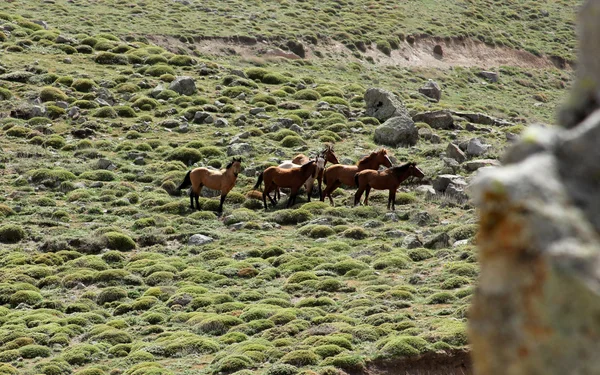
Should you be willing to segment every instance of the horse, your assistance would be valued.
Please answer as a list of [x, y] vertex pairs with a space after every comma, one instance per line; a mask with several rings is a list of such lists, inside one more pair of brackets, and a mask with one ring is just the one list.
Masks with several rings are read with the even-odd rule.
[[[307, 193], [308, 201], [310, 202], [313, 189], [314, 181], [316, 177], [310, 176], [303, 184]], [[326, 161], [321, 154], [316, 159], [317, 175], [323, 171], [325, 166]], [[296, 164], [291, 161], [287, 161], [280, 164], [277, 168], [285, 169], [298, 168], [302, 166], [302, 164]], [[281, 198], [280, 189], [276, 187], [275, 192], [275, 196], [278, 201]], [[321, 192], [319, 184], [319, 195]], [[307, 162], [311, 160], [309, 158]]]
[[324, 201], [326, 196], [328, 197], [332, 206], [334, 205], [331, 193], [343, 184], [351, 187], [355, 186], [354, 175], [359, 172], [367, 169], [372, 170], [377, 170], [381, 164], [388, 168], [392, 166], [392, 163], [388, 157], [386, 149], [379, 149], [381, 150], [375, 151], [359, 160], [357, 164], [352, 166], [339, 164], [333, 165], [326, 169], [323, 175], [323, 180], [327, 186], [321, 196], [320, 200]]
[[[322, 193], [322, 185], [324, 170], [327, 162], [334, 164], [340, 164], [336, 154], [335, 153], [333, 148], [330, 144], [326, 144], [325, 148], [320, 154], [324, 160], [323, 166], [318, 165], [319, 169], [317, 175], [319, 198]], [[300, 166], [306, 163], [310, 160], [306, 155], [302, 154], [298, 154], [291, 160], [285, 161], [278, 166], [281, 168], [285, 168], [287, 169]], [[310, 197], [312, 192], [312, 188], [314, 183], [314, 178], [309, 178], [306, 183], [305, 187], [309, 195], [308, 201], [310, 201]], [[280, 199], [280, 193], [278, 188], [276, 192]]]
[[395, 202], [396, 192], [401, 183], [410, 177], [424, 178], [424, 173], [417, 167], [415, 162], [410, 162], [403, 165], [390, 168], [382, 171], [368, 170], [364, 170], [356, 174], [354, 178], [358, 189], [355, 195], [354, 206], [360, 203], [361, 196], [365, 191], [365, 206], [368, 205], [368, 199], [371, 188], [378, 190], [389, 190], [387, 209], [395, 210]]
[[232, 190], [236, 183], [237, 177], [241, 170], [242, 158], [233, 158], [233, 160], [227, 165], [225, 169], [219, 171], [213, 170], [203, 167], [193, 169], [187, 173], [181, 185], [176, 190], [180, 194], [181, 190], [190, 186], [190, 206], [194, 210], [194, 197], [196, 204], [196, 209], [200, 210], [199, 198], [202, 188], [205, 186], [212, 189], [221, 191], [220, 204], [218, 208], [218, 212], [222, 212], [223, 204], [228, 193]]
[[283, 169], [273, 166], [266, 169], [258, 176], [257, 182], [254, 187], [255, 190], [259, 188], [263, 181], [265, 185], [262, 195], [265, 211], [267, 208], [266, 197], [268, 197], [274, 207], [277, 202], [268, 194], [272, 191], [282, 187], [291, 189], [290, 195], [286, 204], [286, 208], [291, 207], [295, 202], [297, 193], [300, 188], [309, 177], [315, 177], [317, 172], [317, 159], [308, 162], [299, 167], [295, 167], [290, 169]]

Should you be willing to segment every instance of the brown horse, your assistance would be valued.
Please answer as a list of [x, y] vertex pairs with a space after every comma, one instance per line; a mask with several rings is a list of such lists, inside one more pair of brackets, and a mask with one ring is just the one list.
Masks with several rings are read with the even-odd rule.
[[424, 178], [424, 173], [417, 167], [415, 162], [410, 162], [403, 165], [390, 168], [383, 171], [368, 170], [364, 170], [356, 174], [354, 178], [358, 189], [355, 195], [354, 206], [358, 204], [364, 191], [365, 193], [365, 206], [368, 205], [368, 199], [371, 188], [378, 190], [389, 190], [387, 209], [390, 209], [390, 204], [395, 211], [395, 202], [396, 192], [401, 183], [410, 177]]
[[178, 193], [185, 188], [191, 186], [190, 193], [190, 204], [192, 209], [194, 209], [194, 197], [196, 204], [196, 208], [200, 210], [199, 198], [202, 188], [205, 186], [212, 189], [221, 191], [220, 205], [217, 211], [222, 212], [223, 204], [228, 193], [232, 190], [235, 185], [237, 177], [241, 170], [241, 158], [234, 158], [223, 170], [217, 171], [202, 167], [193, 169], [187, 173], [182, 183], [177, 189]]
[[258, 189], [263, 181], [264, 179], [265, 187], [262, 194], [265, 211], [267, 208], [266, 197], [268, 197], [274, 207], [277, 203], [275, 199], [271, 198], [269, 193], [280, 188], [290, 188], [291, 192], [286, 204], [286, 208], [292, 206], [295, 202], [298, 191], [300, 188], [308, 178], [316, 176], [317, 170], [316, 160], [311, 160], [300, 167], [296, 167], [289, 169], [284, 169], [274, 166], [267, 168], [264, 172], [260, 174], [254, 189]]
[[380, 165], [391, 167], [392, 163], [388, 157], [386, 149], [380, 149], [362, 158], [357, 164], [353, 166], [337, 164], [338, 165], [333, 165], [326, 169], [323, 176], [323, 180], [327, 186], [321, 196], [321, 201], [324, 201], [326, 196], [328, 197], [332, 206], [334, 204], [331, 193], [343, 184], [351, 187], [355, 186], [354, 175], [363, 170], [370, 169], [374, 170], [378, 169]]
[[[339, 161], [337, 157], [331, 144], [326, 144], [324, 150], [320, 154], [325, 160], [325, 165], [322, 167], [325, 167], [327, 162], [334, 164], [339, 164]], [[298, 154], [295, 158], [290, 161], [294, 164], [301, 165], [307, 163], [310, 159], [303, 154]], [[319, 198], [322, 194], [322, 184], [324, 173], [324, 168], [319, 170], [316, 178], [318, 182], [318, 186]], [[310, 200], [310, 196], [313, 192], [309, 192], [309, 202]], [[312, 183], [310, 187], [312, 190]]]

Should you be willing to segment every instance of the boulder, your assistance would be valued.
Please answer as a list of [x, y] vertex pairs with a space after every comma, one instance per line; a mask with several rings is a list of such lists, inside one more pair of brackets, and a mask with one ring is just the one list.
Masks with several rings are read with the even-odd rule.
[[364, 98], [366, 105], [366, 116], [377, 118], [379, 121], [384, 122], [393, 117], [400, 116], [408, 117], [408, 112], [399, 98], [389, 91], [377, 88], [370, 88], [364, 93]]
[[480, 156], [486, 153], [489, 147], [492, 147], [489, 145], [485, 144], [478, 138], [474, 138], [470, 139], [467, 145], [466, 153], [473, 156]]
[[489, 71], [482, 71], [478, 74], [482, 77], [494, 83], [499, 81], [499, 77], [498, 73]]
[[417, 236], [413, 235], [408, 235], [403, 238], [401, 246], [404, 248], [409, 249], [419, 248], [423, 246], [423, 244], [419, 238]]
[[227, 155], [230, 156], [236, 156], [240, 155], [247, 156], [253, 151], [253, 147], [250, 144], [246, 143], [234, 143], [236, 144], [229, 145], [227, 148]]
[[468, 158], [465, 154], [457, 145], [453, 143], [449, 143], [446, 149], [446, 153], [447, 157], [455, 160], [459, 163], [463, 163]]
[[458, 175], [443, 174], [436, 177], [433, 182], [433, 188], [438, 192], [445, 192], [448, 186], [452, 183], [457, 183], [461, 185], [467, 185], [463, 177]]
[[194, 115], [193, 122], [199, 124], [209, 124], [214, 122], [214, 118], [211, 114], [207, 112], [197, 111]]
[[474, 160], [466, 162], [464, 165], [464, 169], [470, 172], [472, 172], [484, 167], [496, 167], [500, 166], [500, 162], [494, 159], [477, 159], [479, 160]]
[[386, 121], [375, 129], [374, 136], [375, 143], [391, 146], [406, 145], [415, 145], [418, 140], [418, 130], [410, 117], [402, 115], [400, 116], [394, 117]]
[[79, 44], [79, 41], [75, 38], [61, 34], [55, 39], [55, 43], [60, 44], [76, 45]]
[[174, 91], [181, 95], [188, 95], [188, 96], [192, 95], [197, 91], [196, 87], [195, 82], [193, 78], [188, 76], [179, 76], [173, 81], [169, 84], [169, 89]]
[[46, 115], [46, 111], [45, 107], [31, 104], [27, 103], [23, 103], [9, 113], [11, 117], [21, 119], [28, 120], [34, 117], [43, 117]]
[[420, 113], [412, 117], [414, 122], [422, 122], [426, 123], [435, 129], [453, 129], [454, 120], [451, 113], [446, 110], [438, 110], [440, 111], [435, 111]]
[[441, 94], [442, 92], [440, 86], [434, 81], [430, 79], [430, 80], [421, 87], [418, 91], [422, 94], [432, 99], [438, 103], [441, 98]]
[[469, 340], [475, 373], [488, 375], [513, 374], [596, 374], [600, 365], [600, 320], [595, 319], [600, 312], [600, 202], [597, 195], [600, 190], [600, 112], [597, 94], [600, 89], [600, 24], [597, 20], [600, 9], [600, 0], [590, 0], [582, 7], [578, 24], [581, 40], [578, 50], [576, 81], [559, 118], [560, 128], [529, 131], [517, 145], [509, 149], [505, 157], [510, 163], [498, 168], [481, 168], [474, 179], [471, 189], [480, 217], [480, 227], [477, 239], [480, 275], [469, 312]]
[[473, 123], [484, 125], [503, 126], [511, 126], [515, 124], [513, 124], [507, 121], [495, 118], [485, 114], [480, 113], [462, 112], [455, 111], [451, 113], [457, 116], [464, 118]]
[[214, 123], [214, 126], [218, 128], [222, 128], [230, 126], [229, 125], [229, 123], [227, 119], [221, 118], [217, 118]]
[[35, 74], [30, 72], [24, 71], [17, 71], [13, 72], [7, 73], [0, 75], [0, 80], [3, 80], [13, 82], [24, 83], [28, 82], [29, 79], [35, 76]]
[[423, 242], [423, 247], [427, 248], [428, 249], [441, 249], [450, 247], [450, 238], [448, 234], [444, 232], [435, 235], [425, 240], [424, 244]]
[[214, 240], [213, 238], [200, 234], [195, 234], [190, 237], [188, 241], [188, 245], [193, 246], [199, 246], [207, 244], [213, 242]]

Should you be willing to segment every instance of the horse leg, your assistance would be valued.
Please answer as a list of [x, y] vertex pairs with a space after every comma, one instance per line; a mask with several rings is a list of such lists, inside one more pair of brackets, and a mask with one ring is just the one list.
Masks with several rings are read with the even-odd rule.
[[369, 185], [367, 185], [365, 192], [365, 198], [364, 205], [367, 206], [368, 204], [368, 200], [369, 194], [371, 190], [371, 186]]
[[195, 209], [194, 204], [194, 200], [195, 194], [193, 190], [194, 189], [190, 189], [189, 195], [190, 199], [190, 207], [193, 211], [194, 207]]
[[308, 202], [312, 201], [311, 200], [312, 193], [314, 181], [314, 178], [313, 181], [307, 182], [305, 186], [306, 187], [307, 195]]
[[364, 190], [362, 187], [359, 187], [355, 194], [354, 205], [354, 207], [358, 205], [360, 202], [360, 200]]
[[203, 187], [203, 186], [201, 183], [198, 188], [196, 194], [195, 192], [196, 209], [199, 210], [200, 210], [199, 198], [201, 191]]
[[335, 206], [334, 202], [332, 198], [332, 192], [339, 188], [343, 184], [339, 181], [337, 181], [330, 187], [332, 187], [328, 194], [329, 199], [332, 206]]
[[395, 211], [395, 204], [396, 190], [394, 189], [392, 190], [390, 190], [391, 199], [392, 211]]
[[218, 208], [218, 212], [222, 212], [223, 208], [223, 205], [227, 195], [227, 193], [223, 194], [222, 193], [220, 200], [220, 204]]
[[[279, 189], [279, 187], [275, 184], [271, 182], [271, 183], [268, 184], [268, 187], [265, 183], [265, 189], [264, 191], [274, 207], [276, 206], [277, 202], [275, 199], [270, 196], [270, 192], [274, 191], [274, 196], [276, 197], [277, 192]], [[266, 204], [265, 202], [265, 206], [266, 208]]]

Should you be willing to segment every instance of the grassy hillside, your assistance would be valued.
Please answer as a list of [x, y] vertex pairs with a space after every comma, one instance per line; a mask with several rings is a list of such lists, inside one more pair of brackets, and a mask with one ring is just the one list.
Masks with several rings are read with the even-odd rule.
[[[339, 189], [335, 195], [337, 206], [304, 200], [288, 211], [283, 202], [265, 212], [252, 189], [258, 171], [300, 153], [313, 154], [330, 142], [343, 163], [352, 163], [379, 147], [372, 138], [379, 121], [364, 115], [364, 91], [370, 87], [384, 87], [399, 95], [411, 113], [441, 109], [482, 112], [514, 123], [503, 127], [459, 122], [459, 129], [439, 130], [418, 122], [422, 134], [435, 133], [439, 142], [423, 136], [415, 147], [389, 148], [394, 164], [417, 160], [429, 181], [450, 170], [443, 160], [447, 144], [477, 137], [492, 146], [484, 157], [497, 159], [507, 145], [507, 133], [520, 133], [530, 122], [553, 122], [555, 108], [571, 82], [571, 71], [500, 66], [500, 81], [492, 83], [479, 76], [481, 68], [382, 67], [366, 59], [346, 63], [337, 56], [300, 60], [194, 54], [192, 43], [174, 53], [150, 43], [148, 35], [238, 35], [309, 39], [316, 16], [323, 36], [346, 42], [421, 33], [437, 36], [495, 35], [490, 25], [504, 24], [516, 33], [493, 42], [571, 57], [573, 5], [549, 1], [544, 8], [531, 1], [491, 8], [482, 2], [448, 3], [455, 12], [437, 12], [437, 2], [406, 2], [396, 7], [377, 2], [284, 2], [229, 3], [96, 1], [83, 3], [18, 1], [7, 3], [2, 14], [0, 97], [0, 271], [0, 374], [267, 374], [272, 375], [357, 373], [385, 360], [469, 349], [464, 326], [471, 292], [478, 273], [474, 237], [478, 228], [474, 207], [440, 196], [432, 197], [407, 184], [401, 187], [395, 213], [386, 212], [387, 192], [373, 192], [370, 207], [350, 207], [354, 189]], [[225, 213], [217, 215], [218, 198], [201, 197], [202, 211], [191, 211], [188, 197], [170, 195], [192, 166], [224, 167], [244, 142], [244, 169], [225, 204]], [[430, 78], [439, 82], [444, 90], [441, 102], [433, 104], [416, 91]], [[167, 87], [181, 75], [192, 76], [199, 91], [181, 96]], [[211, 237], [211, 243], [191, 246], [188, 239], [197, 233]], [[211, 123], [192, 121], [196, 112], [207, 112], [215, 121]], [[557, 38], [545, 41], [550, 24]], [[468, 178], [472, 173], [460, 167], [455, 172]], [[45, 20], [48, 30], [30, 20]], [[548, 9], [548, 17], [531, 16]], [[293, 122], [295, 131], [283, 127]]]

